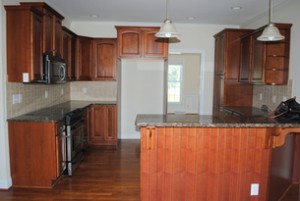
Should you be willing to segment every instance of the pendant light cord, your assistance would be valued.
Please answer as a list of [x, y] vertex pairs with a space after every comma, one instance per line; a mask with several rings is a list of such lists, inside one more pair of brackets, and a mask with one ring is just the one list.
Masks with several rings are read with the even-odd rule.
[[169, 19], [168, 10], [169, 4], [169, 0], [166, 0], [166, 19]]
[[269, 24], [273, 23], [272, 22], [272, 0], [269, 0]]

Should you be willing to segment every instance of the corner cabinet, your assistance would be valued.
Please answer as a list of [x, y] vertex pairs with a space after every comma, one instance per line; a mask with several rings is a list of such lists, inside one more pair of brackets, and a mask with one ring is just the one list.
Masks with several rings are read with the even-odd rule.
[[76, 80], [76, 34], [71, 31], [65, 27], [63, 27], [62, 30], [63, 30], [62, 35], [63, 42], [62, 45], [62, 56], [63, 58], [66, 62], [67, 66], [67, 78], [69, 81]]
[[77, 69], [76, 74], [77, 80], [92, 80], [93, 57], [93, 48], [92, 50], [93, 44], [93, 39], [88, 37], [79, 36], [77, 37], [76, 52], [77, 58], [76, 63]]
[[94, 38], [93, 43], [94, 65], [92, 75], [93, 75], [92, 79], [95, 80], [110, 80], [114, 81], [116, 80], [117, 70], [117, 40], [113, 38], [98, 38], [100, 39], [95, 39]]
[[289, 61], [290, 38], [290, 34], [291, 24], [276, 24], [280, 32], [286, 38], [282, 41], [266, 42], [258, 41], [257, 38], [263, 31], [264, 27], [259, 28], [251, 33], [246, 35], [241, 38], [241, 63], [240, 78], [240, 82], [244, 83], [259, 84], [286, 85], [288, 81]]
[[14, 187], [37, 188], [51, 188], [62, 174], [66, 167], [66, 148], [64, 120], [56, 123], [42, 122], [25, 122], [9, 121], [8, 123], [11, 169], [12, 183]]
[[223, 110], [223, 106], [252, 106], [252, 85], [241, 85], [239, 82], [240, 58], [240, 47], [241, 43], [240, 38], [243, 35], [248, 33], [252, 31], [247, 29], [225, 29], [215, 35], [215, 58], [214, 81], [213, 111], [214, 114], [217, 114]]
[[116, 27], [118, 34], [118, 58], [145, 58], [143, 59], [159, 58], [166, 59], [168, 55], [168, 40], [155, 37], [155, 33], [159, 31], [159, 27], [138, 27], [118, 26]]
[[88, 144], [91, 145], [106, 147], [117, 148], [118, 143], [117, 134], [117, 105], [92, 105], [89, 109], [89, 120], [90, 122], [88, 134], [89, 134], [88, 140]]
[[33, 82], [42, 79], [42, 56], [43, 52], [42, 49], [43, 45], [42, 41], [43, 25], [43, 14], [37, 10], [27, 6], [5, 6], [6, 11], [6, 15], [7, 45], [7, 80], [10, 82], [23, 82], [23, 74], [28, 76], [28, 82]]

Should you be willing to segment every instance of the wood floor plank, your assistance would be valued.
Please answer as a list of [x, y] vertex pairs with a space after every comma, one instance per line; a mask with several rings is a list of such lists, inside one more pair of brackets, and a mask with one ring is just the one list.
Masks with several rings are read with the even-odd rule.
[[85, 157], [83, 161], [72, 177], [67, 176], [63, 176], [53, 189], [46, 190], [44, 189], [11, 189], [7, 191], [0, 191], [0, 201], [64, 201], [68, 200], [83, 201], [139, 201], [140, 199], [140, 148], [140, 144], [139, 140], [122, 140], [118, 150], [111, 150], [91, 149], [86, 152]]

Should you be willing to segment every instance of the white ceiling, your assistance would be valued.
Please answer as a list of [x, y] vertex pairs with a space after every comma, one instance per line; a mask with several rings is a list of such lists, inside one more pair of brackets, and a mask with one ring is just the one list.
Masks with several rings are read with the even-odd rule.
[[[48, 3], [63, 15], [73, 21], [88, 21], [121, 22], [128, 22], [139, 23], [143, 22], [150, 23], [161, 23], [166, 17], [166, 0], [46, 0]], [[267, 12], [269, 1], [267, 0], [169, 0], [169, 7], [168, 12], [170, 17], [174, 23], [187, 23], [210, 24], [240, 25], [254, 18], [255, 17]], [[284, 4], [290, 0], [273, 0], [273, 7]], [[240, 6], [243, 8], [239, 10], [230, 9], [234, 6]], [[195, 17], [193, 21], [186, 19], [189, 17]], [[95, 19], [91, 15], [98, 15]]]

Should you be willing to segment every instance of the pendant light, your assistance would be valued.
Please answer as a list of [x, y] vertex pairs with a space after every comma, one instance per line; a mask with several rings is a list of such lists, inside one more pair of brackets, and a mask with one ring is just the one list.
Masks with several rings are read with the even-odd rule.
[[179, 32], [176, 29], [176, 28], [172, 22], [169, 18], [168, 14], [169, 0], [166, 0], [166, 18], [160, 28], [159, 32], [158, 32], [154, 35], [159, 38], [179, 38], [180, 36]]
[[269, 0], [269, 23], [265, 28], [263, 31], [262, 35], [260, 35], [257, 39], [257, 40], [262, 41], [279, 41], [284, 39], [285, 37], [281, 35], [277, 27], [272, 22], [272, 4], [271, 0]]

